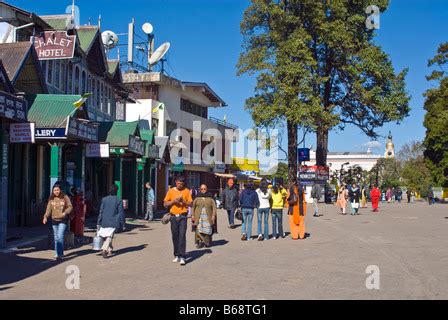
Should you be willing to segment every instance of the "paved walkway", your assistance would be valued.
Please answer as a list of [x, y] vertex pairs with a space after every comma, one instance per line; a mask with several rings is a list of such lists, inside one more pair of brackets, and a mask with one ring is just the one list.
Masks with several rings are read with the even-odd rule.
[[[360, 216], [340, 216], [333, 205], [320, 205], [324, 217], [316, 218], [309, 214], [306, 220], [308, 239], [300, 241], [285, 239], [241, 242], [239, 229], [231, 230], [226, 227], [226, 212], [219, 211], [219, 234], [214, 236], [214, 246], [210, 249], [196, 250], [193, 245], [193, 234], [189, 231], [187, 248], [190, 257], [185, 267], [172, 263], [172, 247], [169, 227], [157, 222], [147, 224], [135, 222], [128, 224], [128, 231], [117, 235], [114, 242], [117, 255], [109, 259], [104, 259], [91, 250], [90, 246], [81, 246], [68, 251], [66, 260], [58, 262], [52, 260], [53, 251], [45, 249], [46, 240], [8, 254], [0, 254], [0, 299], [418, 299], [448, 299], [448, 206], [441, 204], [430, 207], [425, 203], [382, 204], [380, 214], [372, 214], [369, 209], [363, 209]], [[71, 265], [78, 266], [81, 276], [79, 290], [68, 290], [65, 285], [67, 277], [66, 268]], [[380, 290], [368, 290], [365, 285], [368, 275], [365, 269], [370, 265], [377, 265], [380, 271]], [[285, 216], [286, 231], [290, 230]], [[256, 218], [252, 229], [256, 232]]]

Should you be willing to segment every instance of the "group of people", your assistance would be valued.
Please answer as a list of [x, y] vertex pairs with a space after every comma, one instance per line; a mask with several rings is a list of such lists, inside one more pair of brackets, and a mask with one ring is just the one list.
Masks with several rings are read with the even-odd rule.
[[[340, 208], [340, 214], [346, 215], [347, 204], [350, 203], [351, 213], [352, 216], [359, 215], [359, 208], [367, 208], [367, 189], [365, 188], [360, 189], [360, 188], [355, 182], [349, 187], [343, 185], [339, 188], [336, 205]], [[372, 212], [378, 212], [379, 203], [381, 196], [381, 192], [375, 184], [370, 193], [370, 198], [372, 202]]]

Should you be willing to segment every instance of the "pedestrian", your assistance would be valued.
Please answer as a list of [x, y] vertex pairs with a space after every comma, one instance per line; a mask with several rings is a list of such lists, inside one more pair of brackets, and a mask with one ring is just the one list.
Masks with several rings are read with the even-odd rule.
[[364, 186], [362, 187], [361, 196], [361, 207], [363, 208], [367, 208], [367, 203], [366, 190], [366, 186]]
[[351, 210], [351, 215], [359, 215], [358, 211], [360, 206], [360, 203], [361, 193], [358, 186], [357, 186], [355, 182], [354, 184], [353, 182], [352, 187], [349, 192], [349, 196], [351, 205], [352, 212]]
[[183, 267], [186, 263], [185, 259], [186, 257], [186, 235], [188, 216], [188, 207], [191, 207], [193, 200], [190, 191], [185, 186], [185, 178], [179, 175], [175, 180], [175, 187], [170, 189], [167, 193], [164, 200], [164, 207], [168, 209], [171, 215], [171, 229], [175, 260], [174, 258], [173, 263], [180, 263]]
[[402, 191], [400, 187], [399, 186], [396, 190], [396, 200], [400, 203], [401, 203], [402, 197], [403, 192]]
[[227, 211], [228, 219], [228, 224], [229, 222], [228, 228], [232, 229], [236, 228], [235, 227], [234, 219], [235, 211], [239, 206], [239, 191], [234, 185], [234, 180], [230, 178], [227, 182], [227, 187], [223, 190], [222, 197], [222, 204], [223, 208]]
[[392, 198], [392, 191], [390, 187], [389, 187], [386, 192], [386, 200], [389, 204], [391, 202]]
[[[271, 208], [271, 191], [268, 187], [268, 184], [265, 178], [260, 183], [260, 187], [256, 190], [260, 204], [257, 210], [258, 230], [258, 241], [269, 240], [269, 215]], [[264, 224], [264, 231], [262, 235], [262, 221]]]
[[155, 200], [155, 196], [154, 191], [149, 181], [145, 184], [146, 190], [147, 188], [146, 195], [146, 214], [144, 218], [144, 220], [152, 221], [153, 219], [153, 213]]
[[322, 187], [318, 184], [317, 180], [315, 180], [311, 191], [311, 197], [313, 201], [314, 217], [318, 217], [320, 216], [318, 210], [318, 203], [322, 195]]
[[301, 185], [297, 186], [296, 183], [292, 183], [289, 187], [287, 195], [287, 203], [289, 219], [291, 235], [292, 240], [296, 240], [301, 239], [301, 240], [305, 239], [305, 224], [304, 224], [307, 208], [305, 197], [305, 193]]
[[64, 235], [67, 228], [68, 222], [73, 216], [73, 207], [71, 202], [68, 196], [62, 192], [61, 187], [58, 183], [53, 186], [51, 197], [50, 195], [47, 206], [46, 211], [43, 218], [43, 224], [47, 224], [49, 218], [51, 219], [54, 236], [55, 250], [55, 254], [54, 258], [58, 260], [62, 259], [64, 255]]
[[371, 190], [370, 195], [372, 203], [373, 212], [378, 212], [378, 208], [379, 200], [381, 196], [381, 193], [376, 184], [375, 184], [373, 189]]
[[97, 228], [99, 228], [98, 235], [104, 239], [101, 255], [105, 258], [110, 257], [113, 252], [113, 247], [112, 242], [114, 235], [118, 229], [125, 224], [125, 218], [123, 204], [122, 200], [117, 196], [118, 190], [118, 186], [114, 183], [110, 188], [109, 196], [102, 198], [97, 224]]
[[254, 189], [253, 183], [248, 183], [246, 187], [242, 192], [240, 198], [240, 203], [242, 210], [243, 221], [242, 224], [242, 241], [251, 240], [253, 215], [255, 208], [258, 208], [260, 204], [257, 192]]
[[280, 184], [275, 184], [272, 191], [272, 229], [273, 239], [276, 239], [280, 237], [285, 238], [286, 235], [283, 230], [283, 210], [287, 194], [286, 190], [279, 185]]
[[345, 185], [341, 185], [341, 186], [338, 192], [338, 196], [336, 204], [340, 209], [342, 214], [345, 215], [346, 215], [347, 194], [347, 191]]
[[406, 191], [407, 204], [408, 203], [410, 203], [411, 197], [411, 189], [408, 188]]
[[434, 194], [432, 186], [431, 185], [428, 191], [428, 201], [429, 205], [431, 205], [435, 203]]
[[415, 190], [411, 190], [411, 203], [414, 203], [415, 199], [415, 198], [416, 191]]
[[193, 215], [192, 223], [195, 228], [195, 243], [198, 250], [204, 246], [208, 248], [212, 246], [213, 227], [216, 223], [217, 217], [217, 208], [216, 203], [212, 194], [208, 192], [208, 187], [204, 184], [202, 184], [196, 197], [193, 201], [192, 208]]

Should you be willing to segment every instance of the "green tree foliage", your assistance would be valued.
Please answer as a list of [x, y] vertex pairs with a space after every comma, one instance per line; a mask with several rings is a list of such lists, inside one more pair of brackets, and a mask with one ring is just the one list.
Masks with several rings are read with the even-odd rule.
[[402, 185], [401, 178], [400, 173], [401, 175], [401, 166], [400, 161], [393, 158], [385, 159], [387, 158], [381, 158], [376, 164], [369, 173], [369, 180], [378, 185], [382, 189], [390, 187], [397, 187]]
[[275, 173], [269, 175], [270, 179], [279, 178], [284, 179], [282, 180], [286, 183], [288, 179], [288, 164], [283, 162], [279, 162], [277, 167], [273, 168], [273, 172]]
[[254, 95], [246, 100], [245, 108], [249, 110], [256, 125], [274, 126], [286, 120], [288, 131], [288, 163], [290, 167], [289, 177], [294, 176], [296, 171], [297, 125], [313, 130], [317, 136], [317, 165], [326, 165], [329, 131], [336, 127], [343, 129], [348, 123], [357, 126], [368, 136], [374, 138], [378, 136], [375, 129], [390, 121], [399, 121], [409, 114], [409, 97], [405, 90], [405, 77], [407, 69], [396, 74], [389, 58], [374, 41], [374, 30], [366, 28], [366, 8], [370, 5], [377, 5], [382, 13], [388, 6], [388, 0], [331, 1], [305, 0], [253, 0], [246, 11], [241, 26], [241, 31], [244, 37], [243, 51], [238, 64], [238, 74], [256, 75], [257, 81]]
[[448, 72], [444, 70], [448, 65], [448, 43], [443, 43], [439, 48], [436, 56], [428, 62], [428, 66], [437, 68], [427, 77], [428, 81], [435, 81], [438, 85], [438, 87], [427, 90], [424, 95], [426, 99], [424, 107], [427, 112], [424, 121], [424, 126], [427, 128], [424, 143], [426, 149], [424, 154], [427, 161], [426, 163], [432, 174], [433, 181], [436, 185], [448, 187]]

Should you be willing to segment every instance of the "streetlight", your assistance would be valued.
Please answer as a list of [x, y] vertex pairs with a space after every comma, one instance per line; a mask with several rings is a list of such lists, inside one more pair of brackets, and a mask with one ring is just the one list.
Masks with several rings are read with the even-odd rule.
[[342, 172], [343, 168], [345, 165], [349, 165], [350, 163], [348, 162], [346, 162], [341, 165], [340, 174], [340, 178], [339, 180], [341, 186], [342, 184]]

